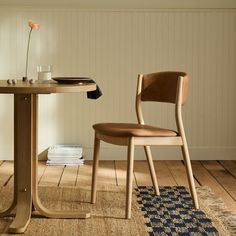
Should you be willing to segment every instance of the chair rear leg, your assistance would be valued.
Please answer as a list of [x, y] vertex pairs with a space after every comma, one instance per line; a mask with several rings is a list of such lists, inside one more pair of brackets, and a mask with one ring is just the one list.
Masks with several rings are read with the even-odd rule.
[[153, 160], [151, 152], [151, 150], [150, 146], [144, 146], [144, 148], [145, 152], [149, 167], [150, 172], [153, 185], [155, 192], [156, 195], [160, 195], [157, 179], [154, 166]]
[[96, 199], [96, 195], [97, 181], [97, 175], [99, 163], [99, 159], [100, 143], [100, 139], [97, 138], [95, 133], [94, 144], [93, 162], [92, 179], [92, 186], [91, 199], [91, 203], [95, 203]]
[[188, 179], [189, 186], [194, 205], [195, 209], [199, 209], [199, 205], [197, 196], [196, 191], [194, 179], [191, 164], [189, 154], [188, 148], [187, 144], [183, 144], [185, 145], [181, 146], [183, 156], [186, 170]]
[[127, 161], [128, 161], [127, 170], [126, 188], [126, 206], [125, 217], [126, 219], [130, 219], [131, 217], [131, 213], [132, 195], [132, 182], [133, 174], [134, 156], [134, 142], [133, 138], [130, 138], [129, 145], [128, 144]]

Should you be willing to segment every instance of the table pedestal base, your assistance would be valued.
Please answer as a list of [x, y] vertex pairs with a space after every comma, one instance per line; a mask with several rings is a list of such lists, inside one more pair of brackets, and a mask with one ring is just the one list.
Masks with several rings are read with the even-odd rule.
[[35, 208], [41, 215], [51, 218], [89, 218], [91, 213], [82, 211], [78, 212], [74, 211], [56, 211], [45, 208], [42, 204], [38, 196], [38, 177], [37, 171], [38, 167], [37, 144], [37, 109], [38, 103], [37, 98], [37, 94], [15, 94], [14, 97], [14, 198], [10, 207], [0, 212], [0, 218], [10, 214], [15, 207], [16, 209], [16, 214], [14, 219], [9, 228], [9, 233], [24, 233], [30, 221], [32, 212]]

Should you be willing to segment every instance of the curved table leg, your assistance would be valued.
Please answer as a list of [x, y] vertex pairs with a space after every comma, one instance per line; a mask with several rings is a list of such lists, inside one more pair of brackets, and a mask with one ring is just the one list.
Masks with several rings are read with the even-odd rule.
[[84, 211], [76, 212], [78, 211], [57, 211], [48, 209], [43, 206], [40, 200], [37, 195], [37, 191], [36, 190], [34, 194], [33, 192], [33, 200], [36, 208], [38, 212], [44, 216], [49, 217], [47, 218], [52, 218], [69, 219], [82, 219], [89, 218], [90, 216], [90, 212]]
[[17, 202], [17, 207], [16, 216], [14, 220], [10, 226], [9, 227], [9, 232], [12, 233], [24, 233], [29, 223], [31, 218], [31, 214], [32, 200], [31, 192], [28, 191], [19, 193], [18, 195]]
[[34, 206], [38, 212], [44, 216], [51, 218], [75, 218], [88, 218], [90, 217], [90, 213], [86, 211], [57, 211], [48, 209], [43, 206], [38, 196], [38, 183], [37, 172], [38, 164], [37, 166], [38, 160], [37, 156], [36, 158], [33, 159], [32, 164], [32, 188], [33, 202]]
[[33, 202], [34, 206], [39, 213], [47, 217], [52, 218], [89, 218], [90, 216], [90, 212], [84, 211], [57, 211], [48, 209], [43, 206], [38, 196], [38, 172], [37, 174], [38, 166], [37, 143], [37, 96], [34, 96], [33, 103], [33, 118], [32, 120], [34, 121], [33, 128], [33, 135], [34, 133], [33, 141], [32, 146], [33, 144], [32, 155], [32, 192]]

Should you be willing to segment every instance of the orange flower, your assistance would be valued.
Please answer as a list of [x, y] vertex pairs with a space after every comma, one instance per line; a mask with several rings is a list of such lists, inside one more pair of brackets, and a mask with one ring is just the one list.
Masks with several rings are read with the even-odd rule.
[[38, 30], [40, 26], [40, 25], [36, 23], [32, 23], [34, 22], [31, 20], [29, 20], [28, 23], [29, 27], [33, 30], [36, 29], [34, 30]]

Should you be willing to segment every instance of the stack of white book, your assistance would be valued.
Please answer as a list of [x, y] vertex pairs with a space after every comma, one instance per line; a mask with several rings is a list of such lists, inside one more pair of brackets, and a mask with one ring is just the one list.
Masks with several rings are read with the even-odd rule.
[[48, 149], [48, 153], [47, 158], [48, 158], [47, 163], [47, 165], [82, 165], [84, 164], [84, 160], [82, 152], [82, 147], [79, 145], [54, 145]]

